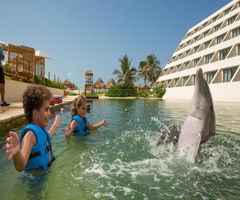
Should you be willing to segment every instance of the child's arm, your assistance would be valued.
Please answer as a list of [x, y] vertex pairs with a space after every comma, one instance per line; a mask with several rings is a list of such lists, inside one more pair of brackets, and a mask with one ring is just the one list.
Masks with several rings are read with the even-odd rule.
[[29, 158], [32, 148], [36, 143], [36, 139], [34, 134], [32, 131], [28, 131], [25, 135], [22, 141], [22, 147], [20, 151], [20, 147], [19, 138], [16, 132], [10, 131], [9, 134], [9, 136], [6, 140], [6, 153], [8, 156], [9, 161], [13, 156], [14, 165], [17, 171], [21, 172], [25, 168]]
[[88, 120], [88, 127], [90, 130], [94, 130], [100, 128], [102, 126], [108, 127], [108, 124], [106, 120], [104, 120], [96, 124], [93, 125], [92, 126]]
[[65, 130], [65, 135], [67, 138], [70, 137], [74, 130], [77, 126], [77, 124], [76, 120], [72, 120], [71, 125], [67, 124], [67, 128]]
[[56, 115], [55, 120], [52, 126], [49, 130], [49, 135], [50, 133], [51, 139], [52, 139], [55, 132], [58, 127], [59, 127], [61, 118], [60, 115]]

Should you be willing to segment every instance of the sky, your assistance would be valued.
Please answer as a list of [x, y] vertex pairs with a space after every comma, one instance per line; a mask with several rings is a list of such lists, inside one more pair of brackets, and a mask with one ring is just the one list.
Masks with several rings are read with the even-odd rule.
[[[67, 79], [74, 83], [82, 90], [84, 89], [85, 73], [89, 68], [94, 73], [93, 78], [94, 82], [100, 76], [105, 83], [111, 78], [115, 78], [112, 72], [116, 69], [120, 70], [120, 64], [119, 59], [127, 54], [131, 61], [131, 67], [138, 68], [139, 62], [145, 60], [148, 55], [154, 54], [161, 63], [161, 68], [163, 68], [189, 29], [209, 16], [227, 4], [232, 0], [40, 0], [36, 1], [32, 0], [0, 0], [0, 41], [16, 45], [22, 45], [31, 47], [37, 50], [42, 50], [54, 59], [46, 60], [45, 69], [46, 73], [50, 72], [52, 81], [55, 74], [62, 82]], [[143, 79], [137, 82], [143, 84]]]

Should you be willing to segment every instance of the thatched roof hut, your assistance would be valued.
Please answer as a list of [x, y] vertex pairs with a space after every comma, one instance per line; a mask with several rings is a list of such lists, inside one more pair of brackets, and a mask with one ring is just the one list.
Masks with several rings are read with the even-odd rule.
[[86, 76], [91, 75], [93, 75], [93, 72], [91, 70], [87, 70], [85, 73]]
[[78, 89], [78, 87], [67, 79], [68, 80], [65, 80], [62, 84], [64, 88], [65, 89], [70, 88], [68, 89], [74, 90]]
[[111, 86], [115, 86], [116, 85], [116, 81], [115, 83], [114, 79], [110, 78], [112, 79], [109, 79], [106, 85], [106, 87], [107, 89], [111, 87]]
[[146, 85], [142, 87], [142, 90], [150, 90], [150, 87]]
[[94, 84], [94, 88], [97, 89], [106, 89], [106, 85], [105, 85], [103, 80], [99, 77]]

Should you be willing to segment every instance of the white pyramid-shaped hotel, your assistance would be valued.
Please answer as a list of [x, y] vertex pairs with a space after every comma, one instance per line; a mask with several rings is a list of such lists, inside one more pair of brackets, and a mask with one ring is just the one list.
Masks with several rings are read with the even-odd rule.
[[223, 101], [240, 102], [240, 0], [234, 0], [190, 29], [186, 34], [164, 68], [163, 72], [157, 81], [157, 85], [163, 85], [166, 87], [167, 91], [163, 98], [166, 99], [191, 99], [193, 94], [196, 69], [197, 67], [201, 67], [204, 73], [205, 78], [209, 84], [212, 95], [214, 101]]

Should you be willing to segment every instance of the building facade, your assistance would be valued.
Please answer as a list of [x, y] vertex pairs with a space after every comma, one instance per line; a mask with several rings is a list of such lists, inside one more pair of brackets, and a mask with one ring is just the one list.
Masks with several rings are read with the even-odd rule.
[[163, 97], [165, 99], [191, 99], [194, 91], [195, 76], [196, 68], [201, 67], [204, 73], [204, 77], [208, 82], [212, 95], [214, 101], [240, 102], [240, 0], [234, 0], [193, 27], [189, 29], [163, 70], [161, 75], [157, 81], [157, 85], [163, 85], [166, 87], [167, 91]]

